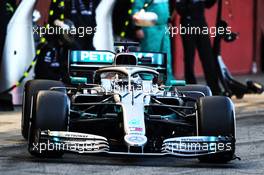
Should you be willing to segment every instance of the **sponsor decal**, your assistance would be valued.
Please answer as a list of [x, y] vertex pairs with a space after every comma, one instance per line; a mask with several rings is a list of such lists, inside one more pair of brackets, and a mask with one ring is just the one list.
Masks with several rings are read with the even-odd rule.
[[144, 146], [142, 145], [146, 144], [147, 140], [146, 136], [142, 135], [126, 135], [124, 139], [125, 139], [126, 142], [132, 146]]
[[144, 140], [145, 139], [139, 136], [130, 136], [132, 137], [128, 137], [128, 139], [130, 142], [139, 143], [143, 142]]
[[129, 125], [136, 126], [136, 125], [140, 125], [140, 120], [136, 119], [131, 120], [129, 121]]
[[77, 62], [86, 63], [110, 63], [112, 64], [114, 60], [115, 54], [111, 52], [95, 51], [72, 51], [71, 56], [71, 62], [74, 63], [79, 63]]
[[143, 131], [143, 128], [137, 127], [130, 127], [130, 129], [129, 127], [130, 131], [134, 131], [141, 132]]

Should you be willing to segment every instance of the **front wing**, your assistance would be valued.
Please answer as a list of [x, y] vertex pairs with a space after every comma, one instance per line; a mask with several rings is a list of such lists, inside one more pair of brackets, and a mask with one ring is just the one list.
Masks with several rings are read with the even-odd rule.
[[34, 144], [33, 151], [36, 151], [40, 153], [46, 151], [59, 151], [76, 153], [83, 154], [101, 153], [102, 154], [124, 155], [157, 156], [169, 156], [184, 157], [189, 158], [203, 156], [213, 154], [217, 154], [227, 152], [234, 151], [235, 140], [233, 138], [220, 136], [219, 137], [211, 136], [200, 136], [180, 137], [170, 138], [163, 141], [162, 149], [157, 153], [144, 152], [144, 148], [142, 147], [142, 153], [129, 152], [129, 148], [127, 152], [112, 152], [111, 147], [108, 142], [107, 138], [100, 136], [89, 134], [80, 133], [74, 132], [50, 131], [40, 131], [39, 136], [39, 142]]

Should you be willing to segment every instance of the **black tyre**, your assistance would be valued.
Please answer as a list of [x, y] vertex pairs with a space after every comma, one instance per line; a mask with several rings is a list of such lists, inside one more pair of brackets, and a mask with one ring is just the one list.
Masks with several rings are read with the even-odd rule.
[[203, 93], [199, 95], [202, 96], [212, 96], [212, 93], [209, 87], [204, 85], [187, 85], [185, 86], [178, 86], [176, 87], [178, 91], [182, 93], [187, 95], [192, 93], [193, 92], [198, 92]]
[[59, 81], [47, 80], [31, 80], [26, 83], [24, 88], [23, 103], [22, 113], [21, 128], [21, 132], [23, 137], [27, 140], [28, 138], [30, 113], [31, 113], [31, 105], [32, 97], [36, 95], [40, 90], [48, 90], [53, 87], [64, 87], [64, 85], [63, 83]]
[[33, 99], [33, 111], [31, 121], [29, 126], [30, 128], [29, 130], [28, 149], [31, 154], [38, 157], [61, 157], [64, 153], [59, 150], [46, 150], [41, 152], [33, 145], [39, 145], [39, 135], [40, 131], [46, 130], [55, 131], [67, 131], [68, 127], [68, 121], [69, 107], [68, 98], [66, 94], [61, 92], [55, 91], [39, 91], [34, 101]]
[[[197, 131], [199, 136], [229, 136], [235, 138], [235, 123], [234, 108], [233, 104], [229, 98], [227, 97], [213, 96], [215, 97], [208, 97], [200, 98], [197, 104], [198, 116], [198, 122]], [[216, 163], [225, 163], [233, 159], [235, 151], [235, 146], [234, 144], [231, 151], [218, 154], [213, 154], [209, 156], [200, 157], [199, 159], [201, 162]]]

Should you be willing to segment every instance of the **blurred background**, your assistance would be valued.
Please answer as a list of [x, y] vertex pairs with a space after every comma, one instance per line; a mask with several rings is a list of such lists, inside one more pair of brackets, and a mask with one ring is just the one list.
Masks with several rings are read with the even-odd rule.
[[[259, 73], [264, 71], [264, 16], [263, 12], [264, 4], [264, 0], [223, 0], [223, 17], [228, 23], [232, 27], [232, 31], [239, 33], [239, 39], [234, 42], [229, 44], [225, 43], [222, 44], [224, 61], [233, 74], [247, 74], [259, 72]], [[130, 37], [133, 31], [128, 27], [126, 28], [120, 24], [124, 23], [129, 17], [128, 12], [131, 7], [131, 0], [117, 0], [113, 20], [117, 21], [114, 26], [116, 35], [121, 34], [123, 29]], [[182, 45], [180, 36], [178, 36], [173, 38], [174, 47], [173, 45], [174, 69], [176, 77], [183, 78], [183, 56]], [[41, 12], [42, 18], [39, 23], [43, 24], [48, 21], [48, 12], [50, 1], [42, 1], [38, 1], [36, 8]], [[217, 5], [214, 8], [207, 11], [207, 19], [210, 26], [215, 26]], [[202, 75], [202, 70], [198, 59], [196, 59], [197, 63], [196, 69], [197, 75]], [[173, 22], [177, 25], [179, 20], [177, 17]]]

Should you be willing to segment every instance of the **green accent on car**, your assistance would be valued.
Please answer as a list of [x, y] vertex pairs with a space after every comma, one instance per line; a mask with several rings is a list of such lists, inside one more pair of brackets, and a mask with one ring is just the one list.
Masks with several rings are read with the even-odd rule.
[[145, 73], [141, 73], [140, 75], [143, 80], [149, 81], [153, 80], [154, 76], [150, 74]]
[[86, 77], [70, 77], [72, 85], [73, 84], [86, 84], [88, 81]]
[[173, 114], [165, 115], [161, 115], [161, 119], [168, 119], [166, 120], [171, 119], [175, 119], [173, 120], [177, 119], [177, 115], [175, 113]]
[[184, 80], [171, 80], [170, 83], [171, 86], [186, 86], [186, 81]]

